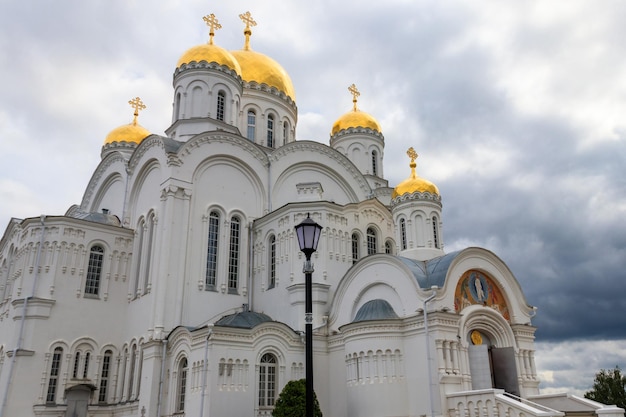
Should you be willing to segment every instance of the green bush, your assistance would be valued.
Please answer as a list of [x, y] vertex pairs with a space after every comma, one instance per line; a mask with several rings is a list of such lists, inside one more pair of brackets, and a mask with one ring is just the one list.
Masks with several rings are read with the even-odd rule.
[[[273, 417], [304, 417], [306, 414], [306, 379], [301, 379], [299, 380], [292, 380], [287, 383], [276, 401], [274, 410], [272, 414]], [[313, 413], [314, 417], [323, 417], [316, 395], [313, 392], [314, 402], [314, 409]]]

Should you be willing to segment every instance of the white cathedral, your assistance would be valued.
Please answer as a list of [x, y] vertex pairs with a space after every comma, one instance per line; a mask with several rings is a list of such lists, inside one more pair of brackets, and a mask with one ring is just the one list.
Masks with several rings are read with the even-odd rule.
[[164, 135], [153, 134], [138, 124], [136, 115], [145, 106], [138, 98], [130, 101], [136, 113], [133, 123], [116, 128], [105, 138], [100, 159], [81, 200], [64, 214], [10, 220], [0, 243], [0, 417], [269, 416], [285, 383], [305, 376], [305, 292], [303, 260], [293, 228], [308, 216], [323, 227], [318, 249], [313, 255], [313, 346], [315, 391], [325, 417], [481, 417], [622, 416], [622, 411], [567, 394], [539, 395], [532, 318], [535, 312], [508, 266], [492, 252], [476, 247], [445, 253], [441, 197], [437, 186], [416, 174], [415, 151], [408, 150], [407, 179], [393, 188], [384, 177], [384, 136], [377, 120], [357, 107], [358, 90], [352, 84], [353, 107], [331, 126], [329, 145], [296, 139], [297, 113], [295, 89], [286, 71], [273, 59], [250, 48], [253, 19], [248, 12], [240, 16], [245, 25], [243, 50], [228, 51], [214, 43], [214, 32], [221, 27], [212, 14], [204, 18], [210, 29], [209, 42], [189, 49], [178, 59], [173, 77], [173, 115]]

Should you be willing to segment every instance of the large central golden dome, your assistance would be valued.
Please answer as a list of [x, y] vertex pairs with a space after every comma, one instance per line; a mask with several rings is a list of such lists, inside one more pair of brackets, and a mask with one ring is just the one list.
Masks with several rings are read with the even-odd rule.
[[263, 54], [247, 49], [241, 49], [243, 50], [231, 51], [232, 54], [238, 62], [241, 68], [241, 75], [244, 81], [249, 82], [254, 82], [267, 85], [273, 87], [282, 92], [295, 101], [295, 89], [289, 76], [282, 66], [271, 58]]
[[417, 154], [412, 147], [407, 152], [411, 160], [410, 166], [411, 170], [411, 176], [394, 188], [392, 195], [392, 200], [397, 197], [407, 194], [411, 194], [416, 192], [425, 193], [427, 192], [434, 195], [440, 195], [437, 186], [431, 182], [418, 176], [415, 169], [416, 167], [415, 159], [417, 158]]
[[199, 45], [191, 48], [184, 53], [178, 61], [176, 67], [178, 68], [184, 64], [188, 64], [192, 62], [199, 62], [206, 61], [207, 63], [216, 62], [217, 64], [225, 66], [235, 71], [238, 75], [242, 76], [242, 71], [238, 62], [232, 54], [225, 49], [213, 44], [208, 43], [208, 44]]

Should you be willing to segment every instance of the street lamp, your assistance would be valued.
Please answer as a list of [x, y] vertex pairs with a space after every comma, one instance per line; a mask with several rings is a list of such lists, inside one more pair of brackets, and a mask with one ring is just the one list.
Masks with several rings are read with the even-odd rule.
[[312, 274], [314, 270], [311, 260], [311, 256], [317, 249], [317, 248], [322, 227], [309, 217], [311, 216], [307, 213], [307, 218], [295, 227], [296, 232], [300, 249], [305, 255], [306, 259], [303, 268], [305, 275], [305, 345], [306, 353], [305, 357], [306, 367], [306, 417], [313, 417], [314, 404], [313, 395], [313, 374], [312, 323], [313, 319], [312, 314]]

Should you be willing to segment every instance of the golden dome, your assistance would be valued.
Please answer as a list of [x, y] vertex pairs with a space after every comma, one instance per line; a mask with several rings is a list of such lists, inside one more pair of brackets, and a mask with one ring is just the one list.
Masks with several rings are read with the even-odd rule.
[[256, 26], [256, 22], [251, 18], [250, 11], [239, 15], [240, 19], [246, 24], [244, 31], [245, 41], [243, 50], [231, 51], [241, 67], [241, 75], [244, 81], [249, 82], [255, 82], [261, 84], [265, 84], [282, 92], [295, 101], [295, 90], [291, 80], [288, 74], [283, 67], [271, 58], [263, 54], [251, 50], [250, 45], [251, 27]]
[[137, 118], [140, 110], [147, 108], [138, 96], [128, 102], [134, 109], [134, 118], [132, 123], [118, 127], [110, 132], [105, 139], [104, 145], [110, 144], [116, 142], [125, 142], [139, 144], [144, 139], [151, 134], [149, 131], [137, 123]]
[[235, 71], [238, 75], [242, 75], [241, 67], [235, 58], [230, 52], [216, 45], [208, 43], [208, 44], [199, 45], [191, 48], [184, 53], [178, 61], [176, 67], [178, 68], [184, 64], [188, 64], [192, 62], [198, 62], [205, 61], [208, 63], [215, 62], [220, 65], [223, 65]]
[[368, 128], [378, 132], [378, 133], [382, 133], [381, 127], [375, 118], [369, 114], [358, 110], [357, 105], [357, 98], [361, 95], [354, 83], [348, 87], [348, 91], [353, 95], [353, 110], [343, 115], [334, 122], [331, 132], [331, 136], [345, 129], [361, 127], [362, 128]]
[[415, 159], [417, 158], [417, 154], [411, 146], [407, 152], [411, 160], [410, 166], [411, 170], [411, 176], [394, 188], [392, 195], [392, 199], [405, 194], [411, 194], [417, 192], [424, 193], [425, 191], [434, 195], [439, 195], [439, 191], [435, 184], [416, 175], [415, 169], [416, 167]]
[[334, 135], [344, 129], [360, 127], [363, 128], [368, 128], [381, 133], [381, 127], [374, 117], [367, 113], [359, 110], [353, 110], [343, 115], [335, 121], [332, 128], [331, 135]]
[[231, 52], [241, 67], [241, 75], [244, 81], [249, 82], [255, 82], [273, 87], [282, 92], [295, 101], [295, 89], [289, 76], [282, 66], [271, 58], [263, 54], [250, 50], [250, 48]]
[[238, 62], [228, 51], [214, 44], [213, 38], [216, 30], [222, 28], [214, 14], [210, 14], [202, 18], [210, 29], [208, 44], [199, 45], [191, 48], [185, 52], [177, 62], [177, 68], [184, 64], [188, 64], [192, 62], [200, 62], [205, 61], [208, 63], [215, 62], [220, 65], [223, 65], [233, 70], [241, 76], [242, 72]]

